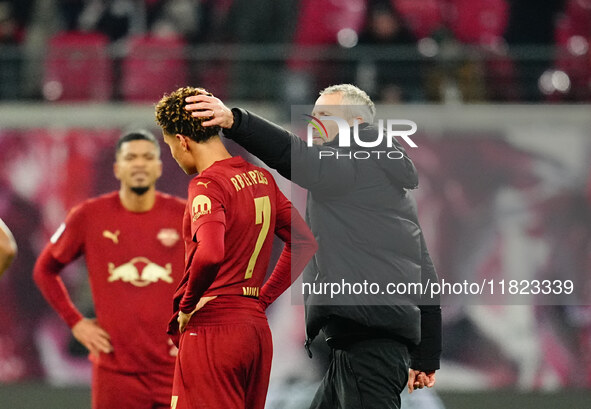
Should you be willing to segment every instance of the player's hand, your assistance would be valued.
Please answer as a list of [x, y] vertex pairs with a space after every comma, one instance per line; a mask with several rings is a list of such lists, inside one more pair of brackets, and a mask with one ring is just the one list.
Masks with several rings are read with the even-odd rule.
[[188, 314], [181, 311], [180, 310], [178, 316], [177, 320], [179, 323], [179, 333], [183, 333], [194, 312], [194, 311]]
[[185, 105], [186, 110], [191, 111], [192, 116], [198, 118], [212, 118], [201, 123], [204, 126], [213, 126], [217, 125], [227, 129], [231, 128], [234, 122], [233, 112], [219, 99], [213, 96], [209, 96], [204, 94], [187, 97], [185, 101], [189, 104]]
[[216, 298], [218, 297], [216, 296], [204, 296], [206, 297], [201, 297], [196, 307], [193, 312], [194, 313], [198, 311], [206, 305], [204, 304], [206, 304]]
[[173, 341], [169, 338], [168, 340], [169, 350], [169, 355], [175, 357], [178, 355], [178, 348], [174, 345]]
[[210, 301], [218, 297], [216, 296], [204, 296], [206, 297], [201, 297], [197, 305], [193, 311], [189, 314], [179, 311], [179, 315], [177, 319], [179, 323], [179, 333], [183, 333], [187, 325], [194, 313], [195, 313], [202, 308]]
[[419, 370], [415, 370], [411, 368], [409, 370], [408, 389], [410, 394], [416, 389], [421, 389], [425, 386], [430, 388], [435, 385], [435, 371], [428, 372], [424, 372]]
[[87, 348], [92, 355], [99, 357], [100, 353], [109, 353], [113, 351], [113, 348], [110, 342], [110, 337], [108, 333], [97, 324], [96, 319], [84, 318], [72, 327], [72, 333], [75, 338]]

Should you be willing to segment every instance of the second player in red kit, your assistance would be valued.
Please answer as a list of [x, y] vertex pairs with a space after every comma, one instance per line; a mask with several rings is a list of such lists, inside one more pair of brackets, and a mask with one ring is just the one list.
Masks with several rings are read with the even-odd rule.
[[[172, 408], [235, 408], [264, 409], [272, 358], [272, 339], [264, 311], [291, 284], [315, 252], [316, 244], [306, 224], [278, 188], [270, 173], [228, 153], [215, 128], [206, 128], [184, 108], [186, 97], [206, 91], [186, 86], [164, 97], [156, 106], [156, 117], [173, 157], [187, 174], [199, 173], [190, 183], [188, 200], [183, 223], [183, 237], [185, 241], [185, 274], [175, 294], [173, 317], [169, 325], [169, 333], [179, 345], [173, 388]], [[274, 235], [285, 241], [285, 247], [269, 279], [264, 283]]]
[[[183, 269], [183, 244], [181, 240], [181, 222], [185, 201], [157, 191], [154, 185], [161, 174], [162, 167], [158, 142], [152, 134], [144, 130], [125, 133], [117, 143], [114, 173], [121, 183], [120, 190], [87, 200], [72, 209], [40, 255], [35, 265], [34, 278], [46, 299], [72, 330], [73, 336], [89, 350], [93, 364], [92, 389], [92, 409], [151, 409], [168, 407], [174, 369], [176, 351], [164, 331], [168, 318], [166, 311], [173, 293], [181, 278]], [[97, 320], [83, 317], [73, 303], [59, 275], [63, 268], [84, 254]]]

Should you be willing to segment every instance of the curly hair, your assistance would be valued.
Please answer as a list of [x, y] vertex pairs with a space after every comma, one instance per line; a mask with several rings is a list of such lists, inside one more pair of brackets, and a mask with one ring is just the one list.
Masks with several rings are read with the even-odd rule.
[[190, 112], [185, 109], [186, 104], [185, 100], [187, 97], [202, 94], [210, 96], [213, 95], [203, 88], [183, 87], [167, 95], [165, 94], [157, 104], [155, 110], [156, 123], [167, 133], [173, 135], [180, 134], [190, 138], [196, 142], [204, 142], [217, 135], [220, 129], [220, 126], [203, 127], [202, 122], [206, 121], [212, 117], [199, 118], [193, 117]]

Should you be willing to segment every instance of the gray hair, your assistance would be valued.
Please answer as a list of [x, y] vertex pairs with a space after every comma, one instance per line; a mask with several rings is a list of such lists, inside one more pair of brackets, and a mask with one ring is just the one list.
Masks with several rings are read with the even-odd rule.
[[376, 111], [375, 106], [371, 99], [366, 92], [351, 84], [339, 84], [330, 86], [320, 91], [319, 95], [341, 93], [343, 96], [343, 105], [348, 105], [347, 113], [350, 119], [358, 116], [362, 118], [364, 122], [373, 123]]

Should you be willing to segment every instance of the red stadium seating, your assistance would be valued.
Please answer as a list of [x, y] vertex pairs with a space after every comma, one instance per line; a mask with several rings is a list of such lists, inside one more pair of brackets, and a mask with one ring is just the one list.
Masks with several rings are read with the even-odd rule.
[[572, 32], [573, 35], [578, 35], [590, 38], [591, 36], [591, 0], [570, 0], [567, 4], [565, 13], [571, 22]]
[[173, 91], [179, 87], [188, 85], [188, 65], [184, 54], [185, 48], [184, 40], [174, 37], [165, 37], [140, 36], [130, 39], [128, 53], [122, 62], [121, 77], [121, 86], [122, 98], [127, 101], [140, 102], [155, 102], [161, 98], [163, 94]]
[[570, 81], [570, 89], [566, 92], [557, 92], [549, 94], [547, 99], [554, 102], [565, 99], [580, 101], [591, 101], [591, 0], [570, 0], [567, 4], [564, 16], [558, 20], [555, 29], [555, 40], [558, 47], [555, 68], [566, 73]]
[[451, 6], [449, 27], [460, 42], [468, 44], [489, 44], [493, 43], [503, 36], [508, 23], [509, 11], [507, 2], [504, 0], [452, 0], [450, 3]]
[[337, 44], [337, 33], [342, 29], [349, 28], [359, 32], [364, 22], [366, 12], [366, 8], [364, 2], [353, 1], [311, 0], [302, 0], [294, 38], [295, 45], [316, 45]]
[[44, 64], [43, 95], [46, 99], [53, 101], [76, 101], [85, 100], [104, 101], [109, 99], [112, 94], [112, 67], [111, 60], [108, 54], [108, 38], [99, 33], [63, 32], [50, 39]]
[[414, 35], [419, 39], [429, 36], [436, 30], [443, 25], [443, 15], [440, 4], [438, 0], [391, 0], [393, 5], [407, 23]]

